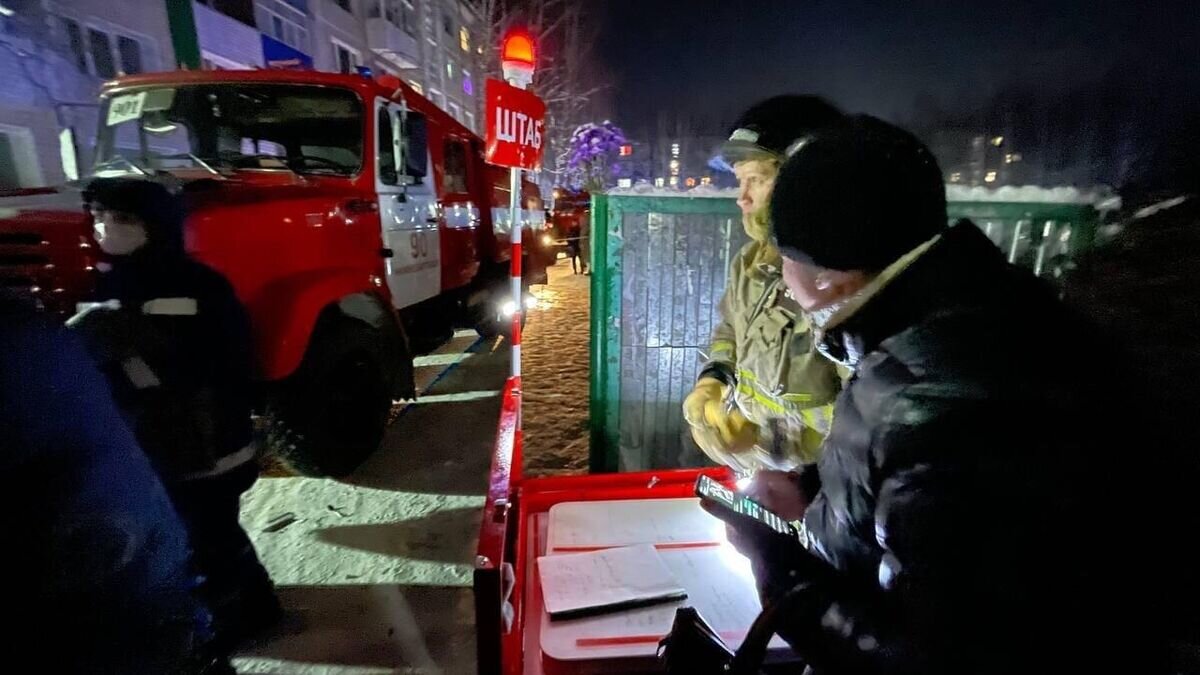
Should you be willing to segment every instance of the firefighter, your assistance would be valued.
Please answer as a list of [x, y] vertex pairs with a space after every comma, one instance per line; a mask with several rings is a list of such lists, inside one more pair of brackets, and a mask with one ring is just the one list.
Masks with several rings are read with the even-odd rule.
[[737, 121], [728, 141], [721, 147], [721, 159], [737, 175], [743, 226], [751, 240], [732, 259], [726, 290], [719, 306], [720, 318], [714, 330], [707, 358], [693, 390], [684, 403], [684, 414], [696, 443], [711, 459], [745, 473], [765, 468], [786, 470], [815, 460], [817, 449], [830, 427], [832, 403], [842, 384], [835, 366], [814, 352], [811, 325], [782, 283], [780, 252], [770, 243], [767, 204], [775, 177], [789, 147], [814, 130], [838, 122], [842, 116], [833, 106], [815, 96], [783, 95], [764, 100], [745, 111]]
[[108, 377], [120, 407], [157, 470], [189, 532], [197, 565], [206, 579], [203, 592], [214, 613], [218, 638], [229, 647], [275, 622], [282, 615], [272, 584], [238, 518], [240, 497], [258, 478], [251, 424], [253, 355], [249, 319], [225, 277], [188, 256], [183, 247], [183, 210], [180, 200], [159, 184], [145, 179], [94, 179], [84, 196], [94, 219], [97, 242], [112, 263], [97, 281], [96, 302], [68, 322], [82, 332], [92, 353]]

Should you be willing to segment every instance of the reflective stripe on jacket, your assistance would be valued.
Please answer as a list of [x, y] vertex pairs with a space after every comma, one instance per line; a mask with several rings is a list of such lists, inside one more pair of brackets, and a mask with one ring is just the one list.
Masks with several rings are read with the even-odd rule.
[[837, 367], [815, 351], [812, 328], [796, 303], [787, 296], [781, 273], [781, 256], [771, 245], [753, 241], [742, 247], [731, 263], [728, 283], [719, 307], [720, 319], [715, 328], [704, 373], [719, 372], [732, 383], [736, 404], [745, 416], [763, 429], [756, 449], [733, 458], [710, 449], [704, 449], [714, 460], [740, 469], [787, 468], [817, 460], [817, 451], [832, 422], [832, 404], [842, 386]]

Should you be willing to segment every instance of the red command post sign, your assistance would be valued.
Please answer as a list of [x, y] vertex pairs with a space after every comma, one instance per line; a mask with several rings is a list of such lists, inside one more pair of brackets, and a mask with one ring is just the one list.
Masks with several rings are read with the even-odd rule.
[[486, 161], [495, 165], [532, 170], [540, 168], [543, 151], [545, 104], [536, 95], [495, 79], [487, 79], [486, 84]]

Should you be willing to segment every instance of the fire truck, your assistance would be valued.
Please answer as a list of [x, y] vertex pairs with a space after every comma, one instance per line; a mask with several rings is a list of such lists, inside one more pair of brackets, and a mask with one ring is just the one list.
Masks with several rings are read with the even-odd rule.
[[[398, 79], [314, 72], [266, 70], [156, 73], [116, 79], [103, 86], [92, 176], [128, 176], [165, 182], [182, 194], [189, 211], [185, 234], [188, 251], [228, 277], [253, 322], [266, 425], [291, 464], [303, 473], [336, 475], [348, 472], [379, 445], [393, 399], [413, 397], [413, 356], [448, 338], [457, 326], [476, 327], [485, 337], [501, 334], [507, 324], [511, 219], [507, 171], [483, 163], [483, 140]], [[101, 258], [79, 196], [86, 179], [58, 188], [26, 191], [0, 199], [0, 287], [30, 296], [50, 311], [67, 314], [86, 296]], [[545, 221], [536, 185], [523, 183], [521, 223], [539, 232]], [[525, 283], [543, 281], [546, 257], [536, 236], [529, 236]]]

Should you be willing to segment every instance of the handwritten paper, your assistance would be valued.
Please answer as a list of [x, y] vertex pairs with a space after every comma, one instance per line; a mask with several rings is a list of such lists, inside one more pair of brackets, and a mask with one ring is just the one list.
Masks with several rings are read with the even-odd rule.
[[720, 543], [726, 541], [723, 523], [704, 511], [696, 498], [679, 498], [585, 502], [567, 502], [554, 505], [549, 512], [547, 554], [592, 550], [608, 547], [656, 544], [663, 548], [675, 548], [683, 545]]
[[[546, 656], [559, 661], [586, 661], [625, 658], [654, 658], [658, 641], [670, 631], [677, 607], [694, 606], [731, 649], [738, 648], [761, 609], [749, 561], [726, 542], [720, 546], [659, 551], [659, 556], [673, 576], [689, 595], [686, 600], [603, 615], [565, 620], [552, 620], [543, 613], [541, 631], [541, 649]], [[776, 636], [771, 643], [771, 649], [786, 651], [786, 644]]]
[[641, 606], [686, 597], [686, 591], [680, 586], [654, 547], [649, 545], [605, 549], [599, 551], [539, 557], [537, 561], [545, 608], [552, 618], [578, 616], [608, 610]]

